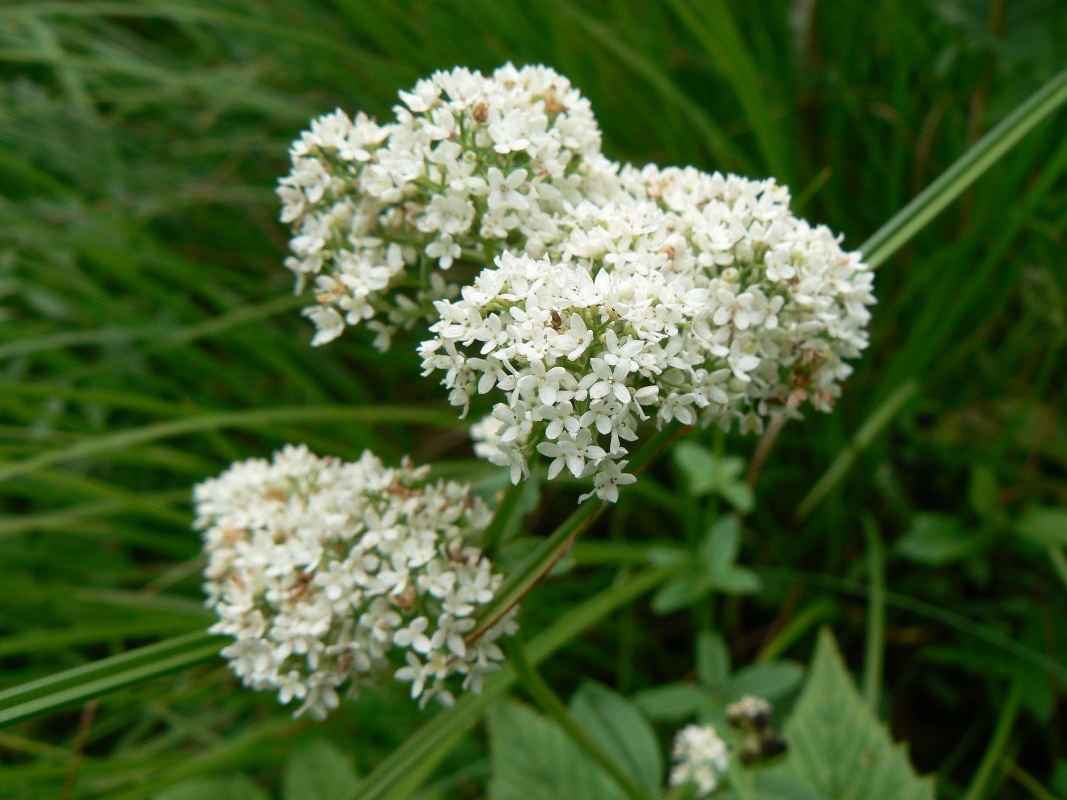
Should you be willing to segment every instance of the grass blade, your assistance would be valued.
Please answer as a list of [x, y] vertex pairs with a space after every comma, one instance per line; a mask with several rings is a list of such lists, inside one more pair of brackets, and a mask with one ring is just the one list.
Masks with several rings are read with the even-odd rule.
[[948, 169], [883, 226], [860, 247], [866, 261], [873, 267], [879, 266], [902, 247], [1017, 143], [1024, 136], [1036, 126], [1054, 113], [1067, 99], [1067, 69], [1049, 81], [984, 136]]
[[211, 660], [218, 655], [220, 644], [217, 638], [201, 631], [190, 634], [124, 653], [47, 677], [0, 693], [0, 727], [7, 726], [128, 687]]
[[159, 440], [192, 433], [200, 433], [225, 428], [254, 428], [273, 423], [284, 422], [308, 423], [326, 421], [336, 421], [421, 424], [445, 427], [462, 424], [453, 413], [416, 407], [388, 406], [313, 406], [259, 409], [215, 413], [192, 418], [175, 420], [88, 439], [66, 448], [48, 451], [26, 460], [0, 465], [0, 481], [72, 460], [93, 456]]

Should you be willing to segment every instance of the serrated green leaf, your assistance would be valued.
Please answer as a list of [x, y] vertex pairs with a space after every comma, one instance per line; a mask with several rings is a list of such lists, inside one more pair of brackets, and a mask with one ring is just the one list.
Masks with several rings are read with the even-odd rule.
[[723, 639], [717, 632], [709, 631], [703, 631], [697, 636], [696, 651], [696, 664], [698, 676], [701, 682], [710, 688], [722, 691], [726, 689], [731, 667], [731, 661], [729, 651]]
[[663, 760], [656, 737], [646, 718], [633, 703], [601, 684], [586, 681], [572, 698], [571, 709], [574, 717], [615, 761], [621, 768], [629, 773], [650, 797], [659, 796], [663, 781]]
[[555, 800], [565, 797], [571, 800], [626, 800], [625, 796], [613, 781], [579, 749], [554, 723], [528, 708], [517, 703], [508, 701], [495, 705], [487, 716], [492, 774], [489, 784], [489, 800]]
[[153, 800], [269, 800], [267, 793], [258, 787], [246, 776], [238, 775], [229, 777], [198, 778], [183, 782], [154, 795]]
[[887, 729], [875, 716], [856, 688], [830, 633], [825, 629], [820, 637], [808, 680], [784, 731], [791, 753], [781, 766], [771, 771], [775, 778], [808, 786], [827, 800], [935, 800], [933, 779], [918, 777], [908, 760], [904, 746], [894, 743]]
[[1015, 526], [1015, 532], [1023, 539], [1035, 545], [1043, 548], [1067, 545], [1067, 508], [1042, 506], [1036, 506], [1028, 509], [1017, 522]]
[[651, 719], [664, 721], [679, 722], [695, 714], [707, 695], [699, 686], [689, 683], [677, 682], [654, 687], [635, 693], [632, 699], [635, 705]]
[[896, 549], [899, 554], [911, 560], [928, 565], [942, 565], [968, 557], [982, 548], [983, 540], [974, 532], [965, 528], [959, 519], [950, 515], [931, 513], [924, 513], [916, 516], [909, 530], [896, 544]]
[[326, 740], [317, 738], [308, 742], [294, 752], [286, 765], [283, 777], [283, 800], [332, 800], [345, 797], [354, 790], [359, 780], [351, 759], [336, 746]]
[[802, 665], [791, 661], [779, 661], [768, 663], [751, 665], [737, 671], [730, 679], [728, 695], [731, 700], [738, 699], [745, 695], [753, 695], [773, 700], [784, 696], [798, 687], [803, 679], [804, 669]]

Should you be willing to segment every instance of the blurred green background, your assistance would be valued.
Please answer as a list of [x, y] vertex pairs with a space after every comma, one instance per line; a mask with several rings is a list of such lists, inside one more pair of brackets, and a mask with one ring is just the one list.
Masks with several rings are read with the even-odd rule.
[[[408, 453], [493, 487], [494, 473], [475, 461], [437, 386], [414, 377], [418, 358], [401, 342], [385, 359], [359, 331], [316, 351], [282, 260], [288, 247], [272, 187], [288, 169], [287, 147], [311, 118], [338, 107], [388, 118], [398, 90], [439, 68], [544, 62], [567, 75], [591, 100], [611, 158], [776, 177], [792, 187], [797, 213], [841, 231], [855, 249], [999, 120], [1067, 64], [1067, 5], [1060, 0], [667, 2], [251, 0], [208, 2], [12, 2], [0, 4], [0, 633], [0, 689], [210, 623], [201, 601], [188, 487], [230, 463], [294, 440], [348, 459], [369, 445], [389, 459]], [[787, 425], [760, 475], [739, 561], [762, 576], [763, 590], [744, 600], [720, 597], [659, 619], [641, 601], [561, 652], [543, 671], [564, 697], [589, 676], [629, 694], [692, 674], [695, 630], [713, 627], [725, 637], [736, 665], [750, 663], [764, 647], [806, 663], [820, 624], [829, 622], [857, 673], [867, 637], [871, 542], [882, 545], [887, 596], [880, 711], [922, 772], [937, 772], [941, 797], [962, 797], [998, 725], [1007, 735], [987, 797], [1067, 797], [1063, 686], [1067, 668], [1067, 400], [1064, 383], [1067, 336], [1067, 117], [1060, 113], [1034, 131], [877, 273], [872, 343], [835, 412]], [[292, 719], [272, 698], [246, 692], [218, 662], [106, 698], [89, 715], [76, 708], [0, 732], [0, 797], [149, 798], [192, 775], [240, 773], [273, 792], [287, 756], [311, 736], [332, 739], [366, 772], [421, 723], [400, 689], [370, 694], [323, 726]], [[694, 500], [666, 460], [589, 535], [570, 576], [541, 586], [527, 602], [523, 626], [533, 633], [625, 569], [592, 545], [611, 538], [643, 548], [685, 534]], [[477, 797], [489, 767], [480, 729], [463, 741], [425, 797]], [[574, 506], [576, 487], [552, 485], [528, 520], [545, 532]], [[713, 451], [749, 457], [756, 442], [707, 432], [698, 438]], [[388, 409], [405, 424], [366, 420], [368, 405]]]

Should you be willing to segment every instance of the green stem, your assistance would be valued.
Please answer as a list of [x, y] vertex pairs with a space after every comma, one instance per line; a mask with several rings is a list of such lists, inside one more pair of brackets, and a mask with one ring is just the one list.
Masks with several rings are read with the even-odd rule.
[[866, 262], [873, 267], [880, 265], [911, 239], [1031, 130], [1058, 109], [1067, 99], [1067, 69], [1049, 81], [984, 136], [939, 177], [885, 224], [861, 246]]
[[495, 509], [493, 518], [483, 534], [481, 548], [485, 555], [491, 556], [505, 531], [521, 499], [526, 484], [523, 480], [516, 484], [509, 484]]
[[874, 412], [861, 427], [846, 447], [838, 456], [797, 507], [794, 516], [797, 520], [803, 520], [849, 471], [859, 456], [882, 432], [902, 409], [919, 392], [919, 383], [913, 380], [909, 380], [897, 388]]
[[863, 522], [864, 531], [867, 541], [867, 565], [869, 590], [863, 689], [869, 705], [877, 714], [884, 660], [886, 612], [884, 550], [876, 523], [871, 516], [865, 515]]
[[[459, 700], [454, 707], [435, 716], [371, 771], [348, 800], [407, 800], [490, 706], [515, 683], [517, 676], [512, 665], [506, 665], [487, 679], [481, 695], [469, 694]], [[656, 568], [644, 571], [605, 590], [573, 608], [528, 643], [526, 655], [531, 664], [538, 665], [586, 630], [601, 621], [610, 613], [650, 591], [676, 571], [671, 568]]]
[[1003, 701], [995, 730], [992, 738], [972, 781], [965, 794], [963, 800], [983, 800], [987, 795], [987, 789], [992, 781], [994, 773], [1005, 757], [1005, 753], [1018, 711], [1021, 692], [1019, 679], [1013, 679], [1007, 696]]
[[838, 608], [837, 604], [828, 598], [824, 597], [817, 600], [796, 615], [780, 629], [777, 635], [760, 650], [755, 659], [755, 663], [761, 664], [770, 663], [778, 659], [795, 643], [805, 636], [808, 631], [824, 621], [832, 618], [837, 614]]
[[633, 800], [648, 800], [647, 796], [637, 784], [574, 718], [568, 709], [527, 659], [522, 645], [517, 639], [507, 651], [519, 681], [527, 693], [548, 716], [552, 718], [571, 739], [577, 745], [611, 776], [619, 787]]
[[[576, 537], [596, 519], [610, 505], [603, 501], [587, 501], [579, 506], [550, 536], [543, 540], [535, 550], [527, 556], [507, 578], [492, 601], [480, 611], [476, 627], [466, 637], [468, 642], [473, 641], [498, 622], [542, 579], [568, 550]], [[668, 426], [650, 438], [635, 454], [630, 463], [632, 473], [638, 474], [648, 467], [672, 441], [688, 432], [692, 428], [675, 426]]]

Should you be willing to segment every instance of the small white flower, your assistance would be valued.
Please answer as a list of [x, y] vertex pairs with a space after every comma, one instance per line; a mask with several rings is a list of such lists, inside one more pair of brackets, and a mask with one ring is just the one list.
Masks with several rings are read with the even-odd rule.
[[681, 786], [690, 786], [695, 789], [699, 798], [709, 797], [719, 785], [721, 778], [727, 773], [729, 765], [729, 748], [719, 736], [714, 726], [708, 725], [703, 726], [689, 725], [680, 730], [675, 738], [672, 753], [675, 763], [670, 773], [669, 784], [674, 787]]

